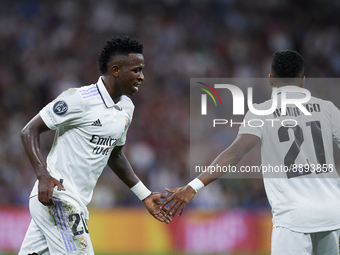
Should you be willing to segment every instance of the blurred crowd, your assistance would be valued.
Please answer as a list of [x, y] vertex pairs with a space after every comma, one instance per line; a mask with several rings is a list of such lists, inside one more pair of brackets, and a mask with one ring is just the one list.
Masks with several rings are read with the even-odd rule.
[[[145, 80], [140, 90], [132, 99], [136, 107], [124, 151], [137, 174], [151, 190], [164, 192], [164, 187], [171, 188], [184, 185], [191, 179], [189, 172], [190, 122], [189, 114], [190, 98], [190, 78], [205, 77], [267, 77], [270, 70], [271, 55], [277, 50], [291, 49], [299, 52], [306, 58], [305, 73], [307, 77], [340, 77], [340, 19], [339, 13], [340, 2], [329, 0], [261, 0], [257, 1], [237, 0], [147, 0], [104, 1], [84, 0], [76, 1], [2, 0], [0, 11], [0, 119], [0, 205], [25, 205], [36, 177], [21, 143], [20, 129], [44, 106], [69, 87], [78, 87], [96, 82], [100, 74], [97, 67], [97, 56], [106, 40], [118, 34], [127, 34], [141, 40], [144, 45], [145, 69]], [[189, 206], [203, 208], [224, 208], [228, 207], [267, 208], [268, 204], [263, 187], [262, 179], [222, 179], [202, 190]], [[98, 181], [91, 206], [103, 207], [122, 206], [138, 206], [142, 204], [107, 167]], [[217, 139], [218, 146], [206, 145], [210, 153], [215, 156], [230, 144], [236, 135], [226, 133]], [[42, 134], [41, 145], [45, 157], [50, 149], [54, 133], [53, 131]], [[254, 153], [246, 159], [245, 163], [252, 164], [254, 159], [258, 164], [260, 155], [258, 147]], [[329, 88], [322, 88], [320, 97], [338, 98]]]

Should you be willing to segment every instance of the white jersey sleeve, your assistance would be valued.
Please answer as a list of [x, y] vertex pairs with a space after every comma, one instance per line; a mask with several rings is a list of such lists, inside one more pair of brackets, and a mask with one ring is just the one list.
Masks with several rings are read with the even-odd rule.
[[[264, 121], [263, 121], [261, 116], [256, 115], [249, 111], [248, 111], [245, 116], [244, 121], [243, 119], [243, 124], [240, 126], [238, 134], [251, 134], [256, 136], [262, 139], [263, 129], [263, 125]], [[255, 108], [258, 108], [258, 106], [255, 106]], [[253, 104], [256, 105], [258, 104]]]
[[55, 130], [59, 127], [65, 125], [73, 126], [79, 124], [81, 124], [81, 120], [84, 114], [84, 105], [83, 100], [80, 94], [77, 89], [73, 88], [67, 90], [62, 93], [54, 100], [45, 106], [39, 113], [41, 117], [45, 123], [50, 129]]

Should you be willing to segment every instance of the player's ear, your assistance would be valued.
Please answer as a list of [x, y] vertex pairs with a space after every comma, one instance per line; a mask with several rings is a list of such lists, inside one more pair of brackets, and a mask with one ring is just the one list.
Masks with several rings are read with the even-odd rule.
[[275, 87], [274, 84], [274, 82], [272, 74], [270, 74], [268, 75], [269, 79], [269, 83], [271, 87]]
[[301, 80], [301, 84], [300, 87], [303, 88], [305, 84], [305, 76], [303, 76]]
[[120, 66], [118, 65], [113, 65], [111, 68], [113, 77], [118, 77], [121, 70]]

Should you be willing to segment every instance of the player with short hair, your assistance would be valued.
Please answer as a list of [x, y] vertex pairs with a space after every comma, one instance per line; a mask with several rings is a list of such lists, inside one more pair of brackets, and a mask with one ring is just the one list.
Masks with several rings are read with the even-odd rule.
[[[303, 93], [295, 91], [297, 87], [303, 87], [305, 82], [303, 57], [295, 51], [287, 50], [274, 53], [269, 79], [270, 85], [277, 88], [278, 98], [277, 108], [273, 113], [263, 116], [256, 115], [248, 111], [244, 119], [244, 124], [240, 126], [238, 135], [234, 142], [212, 162], [212, 166], [223, 166], [236, 165], [246, 153], [251, 150], [260, 140], [262, 166], [282, 166], [289, 170], [272, 173], [268, 172], [263, 172], [264, 185], [269, 202], [272, 208], [273, 218], [272, 244], [271, 251], [273, 255], [313, 254], [318, 255], [339, 255], [340, 215], [340, 180], [335, 168], [333, 153], [333, 141], [340, 147], [340, 110], [331, 102], [312, 97], [305, 106], [310, 111], [311, 115], [306, 115], [297, 109], [292, 109], [289, 114], [283, 116], [281, 107], [281, 94], [282, 90], [291, 91], [286, 94], [288, 99], [300, 99], [306, 97]], [[187, 185], [176, 189], [166, 189], [174, 194], [163, 202], [164, 206], [173, 201], [168, 208], [168, 213], [175, 215], [178, 210], [180, 217], [186, 205], [195, 195], [197, 191], [223, 175], [223, 173], [212, 174], [208, 172], [201, 174]], [[262, 110], [270, 109], [273, 99], [269, 99], [254, 108]], [[249, 119], [260, 119], [265, 124], [257, 127], [248, 125]], [[266, 118], [279, 120], [271, 122], [265, 121]], [[280, 125], [285, 119], [285, 126]]]
[[[151, 193], [137, 177], [122, 150], [125, 143], [127, 131], [131, 123], [134, 109], [134, 105], [129, 96], [135, 95], [144, 79], [143, 71], [144, 67], [143, 46], [138, 40], [125, 36], [117, 36], [111, 40], [107, 41], [99, 55], [98, 60], [99, 69], [102, 74], [96, 83], [79, 88], [72, 88], [65, 91], [54, 100], [43, 108], [21, 131], [21, 135], [24, 147], [37, 176], [37, 180], [30, 195], [29, 207], [32, 219], [21, 247], [19, 255], [36, 254], [94, 254], [86, 222], [88, 215], [87, 205], [91, 200], [94, 187], [106, 164], [112, 169], [115, 173], [144, 203], [149, 212], [157, 219], [168, 224], [172, 219], [165, 216], [161, 209], [161, 200], [167, 194]], [[48, 130], [56, 130], [55, 138], [46, 163], [43, 158], [40, 150], [39, 139], [40, 134]]]

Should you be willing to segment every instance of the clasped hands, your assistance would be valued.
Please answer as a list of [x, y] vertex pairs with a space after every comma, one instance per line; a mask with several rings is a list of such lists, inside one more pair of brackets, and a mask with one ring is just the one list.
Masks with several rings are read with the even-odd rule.
[[[166, 188], [167, 193], [168, 192], [173, 194], [162, 203], [161, 200], [162, 198], [166, 198], [168, 194], [164, 194], [157, 192], [153, 192], [146, 198], [143, 201], [150, 214], [155, 218], [161, 222], [165, 222], [165, 223], [169, 224], [175, 216], [178, 211], [178, 216], [181, 216], [188, 202], [194, 197], [196, 193], [194, 189], [191, 186], [187, 185], [182, 187], [171, 189]], [[165, 206], [171, 204], [167, 207]]]

